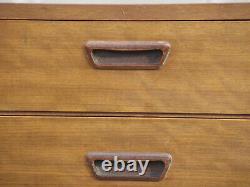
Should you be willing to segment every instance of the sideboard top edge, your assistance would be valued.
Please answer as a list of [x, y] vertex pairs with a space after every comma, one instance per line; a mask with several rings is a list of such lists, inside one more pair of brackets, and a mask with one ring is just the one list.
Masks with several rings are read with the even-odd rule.
[[131, 21], [148, 20], [188, 20], [186, 21], [198, 20], [202, 21], [209, 20], [250, 20], [250, 3], [237, 3], [215, 4], [158, 4], [124, 5], [96, 5], [62, 4], [24, 4], [2, 3], [0, 6], [0, 20], [65, 20], [93, 21], [97, 20], [110, 21], [115, 20], [120, 21], [133, 20]]

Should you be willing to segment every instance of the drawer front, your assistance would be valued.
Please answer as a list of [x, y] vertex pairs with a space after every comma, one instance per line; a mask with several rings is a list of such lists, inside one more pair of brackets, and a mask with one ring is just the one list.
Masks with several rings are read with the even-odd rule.
[[[0, 83], [0, 110], [43, 111], [120, 112], [202, 113], [246, 114], [250, 112], [250, 21], [193, 21], [105, 21], [21, 21], [1, 20], [0, 25], [0, 72], [1, 76]], [[98, 70], [91, 66], [87, 58], [87, 54], [84, 46], [88, 40], [97, 40], [112, 41], [116, 40], [129, 41], [157, 41], [161, 40], [167, 41], [173, 46], [166, 65], [159, 70]]]
[[[247, 187], [250, 183], [250, 139], [249, 135], [250, 131], [250, 120], [217, 120], [195, 119], [169, 119], [165, 118], [161, 119], [141, 118], [106, 118], [36, 117], [0, 117], [0, 186], [101, 186], [105, 187], [116, 186], [146, 186], [151, 187], [155, 186], [164, 187], [169, 186], [173, 187], [182, 186], [198, 187], [202, 186], [211, 187], [225, 187], [234, 186]], [[159, 182], [113, 181], [100, 181], [95, 178], [90, 167], [88, 165], [85, 157], [87, 153], [93, 151], [108, 151], [115, 152], [119, 151], [158, 152], [167, 152], [171, 154], [173, 158], [173, 162], [166, 178]]]

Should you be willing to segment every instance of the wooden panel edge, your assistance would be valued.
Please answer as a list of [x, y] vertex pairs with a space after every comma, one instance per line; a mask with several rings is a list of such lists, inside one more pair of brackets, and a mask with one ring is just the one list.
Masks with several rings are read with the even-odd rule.
[[0, 20], [12, 19], [17, 20], [19, 19], [24, 20], [250, 20], [250, 3], [238, 3], [216, 4], [176, 4], [154, 5], [78, 5], [68, 4], [70, 5], [62, 4], [18, 4], [2, 3], [0, 6]]

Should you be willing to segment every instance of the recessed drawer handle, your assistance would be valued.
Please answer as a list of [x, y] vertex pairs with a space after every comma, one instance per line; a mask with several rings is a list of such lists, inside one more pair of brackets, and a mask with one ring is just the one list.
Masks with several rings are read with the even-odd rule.
[[97, 68], [102, 69], [159, 69], [166, 61], [168, 55], [170, 51], [170, 44], [165, 41], [88, 41], [86, 44], [87, 53], [91, 63]]
[[114, 180], [133, 180], [154, 181], [158, 181], [163, 179], [170, 166], [172, 159], [171, 155], [167, 153], [126, 153], [120, 152], [116, 153], [100, 152], [92, 152], [87, 155], [87, 157], [96, 177], [99, 179]]

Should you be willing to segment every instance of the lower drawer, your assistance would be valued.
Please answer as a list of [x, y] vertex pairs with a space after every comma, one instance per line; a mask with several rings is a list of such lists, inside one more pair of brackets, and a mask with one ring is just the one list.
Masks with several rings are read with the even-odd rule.
[[[189, 186], [196, 187], [204, 186], [208, 187], [213, 186], [219, 187], [238, 186], [242, 187], [250, 185], [250, 120], [217, 120], [195, 119], [174, 119], [124, 118], [114, 118], [48, 117], [0, 117], [0, 186], [68, 186], [100, 186], [104, 187], [121, 186], [142, 186], [151, 187], [155, 186], [164, 187], [168, 186], [175, 187]], [[85, 158], [86, 154], [92, 151], [111, 151], [168, 152], [172, 154], [173, 159], [173, 163], [166, 178], [159, 182], [113, 181], [100, 181], [95, 178]]]

